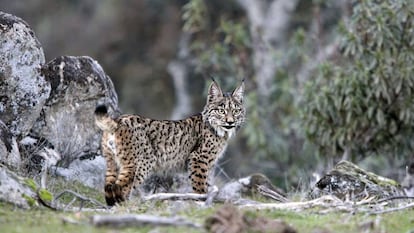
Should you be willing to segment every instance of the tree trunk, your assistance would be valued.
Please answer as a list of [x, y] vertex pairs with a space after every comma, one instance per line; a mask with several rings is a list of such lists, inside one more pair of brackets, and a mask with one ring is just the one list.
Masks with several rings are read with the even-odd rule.
[[176, 99], [176, 102], [172, 112], [171, 119], [176, 120], [181, 119], [186, 116], [191, 112], [191, 106], [190, 95], [188, 92], [187, 83], [188, 69], [189, 65], [187, 61], [189, 56], [189, 37], [190, 39], [189, 33], [183, 32], [180, 39], [179, 44], [179, 49], [178, 54], [176, 59], [171, 61], [168, 65], [167, 69], [171, 76], [173, 80], [174, 87]]

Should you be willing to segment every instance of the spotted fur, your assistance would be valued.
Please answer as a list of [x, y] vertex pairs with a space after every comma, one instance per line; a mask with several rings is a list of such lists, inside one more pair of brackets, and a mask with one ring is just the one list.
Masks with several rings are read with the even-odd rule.
[[103, 132], [101, 146], [107, 165], [105, 184], [105, 196], [107, 204], [111, 206], [124, 201], [129, 198], [132, 189], [138, 188], [150, 174], [156, 171], [173, 170], [187, 167], [193, 190], [197, 193], [206, 193], [208, 186], [208, 178], [216, 161], [223, 153], [227, 145], [228, 140], [244, 122], [245, 112], [243, 101], [244, 84], [243, 83], [231, 93], [223, 93], [217, 83], [213, 82], [210, 86], [205, 107], [201, 113], [182, 120], [175, 121], [169, 120], [156, 120], [134, 115], [124, 115], [114, 119], [109, 116], [106, 106], [98, 106], [95, 111], [96, 124]]

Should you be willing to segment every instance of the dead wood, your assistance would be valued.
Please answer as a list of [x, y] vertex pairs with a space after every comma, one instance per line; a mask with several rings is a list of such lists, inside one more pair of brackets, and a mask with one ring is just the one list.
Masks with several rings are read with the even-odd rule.
[[257, 189], [260, 194], [266, 197], [270, 198], [279, 202], [284, 202], [282, 203], [289, 202], [289, 199], [282, 195], [278, 192], [275, 191], [271, 189], [266, 186], [262, 185], [258, 185]]
[[149, 195], [141, 198], [145, 201], [163, 201], [168, 200], [172, 201], [181, 200], [187, 200], [205, 202], [206, 206], [210, 206], [213, 203], [232, 203], [236, 205], [252, 204], [253, 205], [258, 203], [258, 202], [248, 199], [243, 198], [233, 199], [228, 199], [221, 197], [215, 192], [212, 192], [208, 194], [185, 193], [160, 193]]
[[239, 207], [243, 209], [244, 208], [261, 210], [262, 209], [278, 209], [285, 210], [298, 211], [315, 207], [332, 208], [332, 207], [343, 206], [344, 204], [345, 203], [336, 197], [331, 195], [327, 195], [313, 200], [305, 201], [294, 202], [276, 203], [268, 203], [250, 204], [240, 205]]
[[101, 227], [114, 227], [118, 228], [127, 227], [135, 227], [148, 225], [157, 226], [182, 226], [196, 228], [200, 228], [201, 226], [189, 220], [183, 218], [177, 217], [165, 217], [149, 215], [144, 215], [127, 214], [123, 215], [95, 215], [91, 217], [91, 222], [94, 226]]
[[159, 200], [157, 201], [170, 200], [188, 200], [201, 201], [205, 201], [207, 198], [207, 194], [186, 193], [157, 193], [155, 194], [154, 194], [142, 197], [143, 200], [146, 201], [152, 201]]
[[411, 203], [397, 207], [393, 208], [383, 209], [385, 210], [373, 211], [368, 214], [374, 214], [374, 215], [387, 213], [399, 211], [407, 209], [414, 208], [414, 202], [412, 203]]
[[[94, 199], [86, 197], [82, 195], [71, 190], [65, 190], [56, 195], [52, 202], [51, 207], [55, 208], [55, 210], [69, 210], [69, 209], [76, 200], [80, 200], [80, 205], [78, 211], [82, 211], [83, 208], [86, 203], [91, 203], [99, 208], [105, 209], [109, 208], [106, 205]], [[64, 194], [69, 194], [73, 196], [73, 199], [67, 204], [63, 207], [56, 207], [58, 206], [56, 202], [59, 198], [63, 197]]]

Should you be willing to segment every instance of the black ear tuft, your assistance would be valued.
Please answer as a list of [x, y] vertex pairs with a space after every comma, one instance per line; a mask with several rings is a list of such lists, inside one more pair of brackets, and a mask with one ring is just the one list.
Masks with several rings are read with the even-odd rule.
[[242, 81], [241, 85], [234, 90], [232, 94], [233, 98], [234, 98], [241, 103], [243, 103], [244, 87], [244, 81]]
[[223, 96], [223, 93], [221, 89], [218, 84], [214, 81], [213, 81], [210, 86], [208, 93], [208, 100], [211, 101], [211, 100], [219, 98]]
[[96, 107], [95, 111], [95, 115], [102, 116], [102, 115], [106, 115], [108, 112], [108, 110], [106, 106], [104, 105], [100, 105]]

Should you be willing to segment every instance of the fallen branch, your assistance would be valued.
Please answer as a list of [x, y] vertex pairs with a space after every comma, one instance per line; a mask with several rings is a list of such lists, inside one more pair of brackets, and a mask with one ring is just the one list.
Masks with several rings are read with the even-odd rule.
[[257, 189], [260, 194], [262, 195], [283, 203], [290, 202], [288, 201], [290, 200], [283, 196], [279, 193], [271, 189], [266, 186], [262, 185], [258, 185]]
[[414, 203], [409, 203], [409, 204], [402, 206], [399, 207], [386, 209], [379, 211], [370, 212], [369, 214], [371, 214], [375, 215], [387, 213], [399, 211], [411, 208], [414, 208]]
[[201, 225], [195, 223], [191, 221], [178, 217], [164, 217], [148, 215], [136, 215], [128, 214], [126, 215], [95, 215], [91, 217], [91, 222], [94, 226], [101, 227], [107, 226], [112, 227], [133, 227], [149, 225], [158, 226], [182, 226], [196, 228], [201, 228]]
[[357, 212], [375, 215], [398, 211], [407, 209], [414, 208], [414, 202], [398, 207], [394, 208], [385, 208], [385, 206], [380, 204], [381, 202], [383, 203], [389, 200], [402, 199], [412, 199], [412, 197], [408, 197], [400, 196], [392, 197], [377, 201], [372, 201], [371, 197], [366, 201], [353, 202], [347, 201], [343, 201], [336, 197], [332, 195], [327, 195], [319, 198], [308, 201], [298, 202], [272, 203], [247, 204], [238, 206], [241, 208], [244, 208], [260, 210], [265, 209], [277, 209], [284, 210], [299, 211], [316, 207], [323, 208], [318, 210], [318, 213], [325, 214], [334, 211], [342, 211], [351, 213], [355, 213]]
[[[75, 192], [71, 190], [65, 190], [56, 195], [52, 202], [52, 206], [58, 206], [54, 203], [65, 194], [70, 194], [74, 196], [74, 197], [71, 202], [70, 202], [61, 210], [67, 210], [68, 207], [74, 203], [77, 198], [80, 202], [79, 211], [81, 211], [83, 207], [86, 202], [89, 202], [101, 208], [105, 209], [109, 208], [106, 205], [94, 199], [89, 198]], [[56, 207], [55, 207], [56, 209], [58, 208]]]
[[142, 197], [143, 200], [146, 201], [150, 201], [157, 200], [161, 201], [166, 200], [188, 200], [201, 201], [205, 201], [207, 198], [207, 194], [186, 193], [157, 193], [155, 194], [154, 194]]
[[414, 197], [412, 196], [390, 196], [392, 197], [385, 198], [375, 201], [375, 203], [388, 202], [386, 201], [395, 200], [410, 199], [414, 199]]
[[330, 208], [340, 206], [345, 206], [345, 203], [339, 199], [334, 196], [330, 195], [326, 195], [316, 199], [308, 201], [298, 202], [273, 203], [263, 203], [249, 204], [241, 205], [238, 207], [243, 208], [248, 208], [260, 210], [263, 209], [274, 209], [291, 210], [295, 211], [307, 209], [314, 207], [321, 207]]
[[142, 197], [142, 200], [147, 201], [153, 201], [157, 200], [159, 201], [170, 200], [174, 201], [175, 200], [189, 200], [205, 202], [205, 203], [208, 207], [210, 205], [214, 202], [223, 203], [232, 203], [236, 205], [245, 205], [249, 204], [254, 205], [258, 203], [258, 202], [248, 199], [241, 198], [235, 199], [227, 199], [223, 198], [218, 195], [217, 196], [217, 192], [213, 192], [209, 194], [184, 193], [159, 193], [146, 196]]

